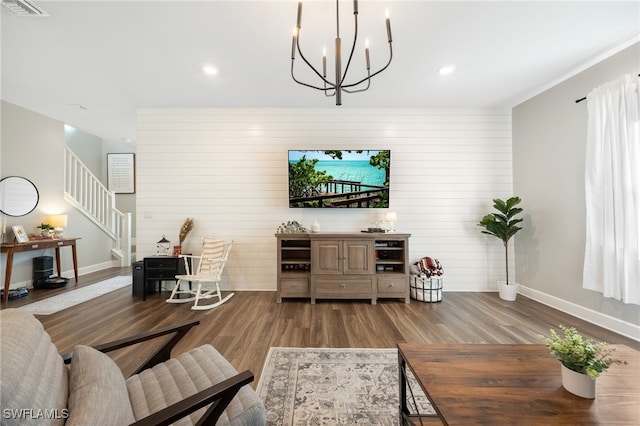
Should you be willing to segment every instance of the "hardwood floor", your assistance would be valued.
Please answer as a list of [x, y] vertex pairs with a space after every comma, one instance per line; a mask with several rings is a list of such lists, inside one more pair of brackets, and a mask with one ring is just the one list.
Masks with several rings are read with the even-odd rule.
[[[191, 304], [178, 305], [164, 303], [169, 293], [151, 294], [146, 301], [131, 296], [131, 290], [128, 286], [52, 315], [38, 316], [60, 353], [70, 352], [75, 344], [96, 344], [189, 319], [197, 319], [201, 321], [174, 350], [179, 353], [205, 343], [213, 344], [239, 371], [250, 369], [255, 375], [254, 388], [257, 383], [269, 348], [273, 346], [296, 347], [355, 347], [386, 348], [395, 347], [398, 342], [431, 343], [540, 343], [537, 336], [560, 324], [574, 326], [586, 336], [611, 343], [622, 343], [640, 351], [640, 343], [568, 315], [522, 296], [515, 302], [502, 302], [495, 293], [473, 293], [455, 292], [445, 293], [441, 303], [425, 303], [413, 301], [409, 305], [396, 300], [380, 301], [375, 307], [366, 301], [320, 301], [312, 306], [307, 299], [287, 299], [280, 304], [276, 303], [276, 292], [238, 292], [225, 304], [210, 311], [190, 311]], [[20, 306], [114, 276], [130, 273], [130, 268], [114, 268], [80, 277], [80, 284], [70, 282], [66, 289], [34, 290], [26, 297], [11, 301], [1, 309]], [[113, 357], [126, 374], [130, 374], [151, 347], [147, 344], [137, 348], [118, 351]]]

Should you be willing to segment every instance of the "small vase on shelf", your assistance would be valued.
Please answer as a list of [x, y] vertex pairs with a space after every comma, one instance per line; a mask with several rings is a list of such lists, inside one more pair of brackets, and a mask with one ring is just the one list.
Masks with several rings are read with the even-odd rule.
[[312, 233], [316, 233], [319, 232], [320, 228], [320, 225], [317, 220], [314, 220], [311, 225], [311, 231]]

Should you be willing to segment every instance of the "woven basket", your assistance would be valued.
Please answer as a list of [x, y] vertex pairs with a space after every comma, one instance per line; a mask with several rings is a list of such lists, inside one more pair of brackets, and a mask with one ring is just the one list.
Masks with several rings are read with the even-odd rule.
[[426, 277], [426, 275], [410, 275], [410, 297], [412, 299], [424, 302], [442, 302], [443, 277], [441, 276]]

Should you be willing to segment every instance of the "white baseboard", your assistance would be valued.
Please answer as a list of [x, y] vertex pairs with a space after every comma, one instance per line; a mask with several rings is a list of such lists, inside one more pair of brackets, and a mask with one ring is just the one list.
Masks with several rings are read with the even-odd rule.
[[[79, 277], [83, 275], [95, 272], [114, 267], [118, 267], [119, 263], [116, 261], [110, 261], [84, 267], [78, 268], [78, 275]], [[33, 286], [33, 279], [17, 282], [12, 282], [10, 285], [10, 289], [15, 289], [23, 287], [31, 289]], [[60, 276], [74, 280], [74, 273], [73, 269], [69, 270], [63, 271]]]
[[640, 326], [609, 316], [573, 303], [521, 285], [519, 293], [531, 299], [571, 315], [609, 330], [617, 333], [634, 340], [640, 341]]

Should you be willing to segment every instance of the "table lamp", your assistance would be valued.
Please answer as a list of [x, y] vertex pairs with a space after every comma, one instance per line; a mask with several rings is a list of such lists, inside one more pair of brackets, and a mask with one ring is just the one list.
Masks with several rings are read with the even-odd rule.
[[64, 214], [54, 215], [49, 216], [48, 221], [49, 225], [51, 225], [54, 229], [54, 238], [59, 239], [63, 238], [64, 227], [68, 226], [67, 225], [68, 219], [68, 215]]
[[395, 233], [395, 222], [397, 222], [397, 213], [395, 212], [388, 212], [386, 215], [386, 221], [390, 223], [390, 228], [387, 232], [391, 233]]

